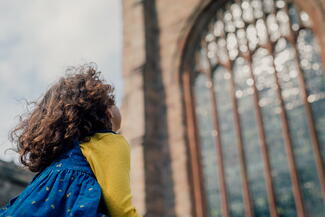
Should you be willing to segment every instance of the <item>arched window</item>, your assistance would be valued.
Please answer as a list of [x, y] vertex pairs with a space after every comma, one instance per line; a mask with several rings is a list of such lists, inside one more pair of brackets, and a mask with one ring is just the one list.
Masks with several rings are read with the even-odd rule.
[[321, 216], [325, 211], [325, 187], [324, 170], [325, 148], [325, 87], [324, 70], [317, 41], [312, 28], [313, 23], [308, 14], [299, 8], [290, 0], [230, 0], [217, 8], [206, 26], [206, 31], [201, 33], [193, 56], [191, 69], [183, 80], [191, 158], [195, 199], [197, 203], [197, 215], [205, 215], [211, 217], [228, 216], [237, 217], [246, 216], [271, 217], [282, 216]]

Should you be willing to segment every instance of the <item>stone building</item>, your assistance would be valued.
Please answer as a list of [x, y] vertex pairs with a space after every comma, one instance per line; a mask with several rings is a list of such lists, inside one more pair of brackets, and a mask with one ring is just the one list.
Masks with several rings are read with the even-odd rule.
[[124, 39], [123, 58], [123, 74], [125, 83], [123, 108], [123, 132], [132, 145], [132, 185], [134, 193], [134, 201], [141, 214], [148, 217], [167, 216], [189, 217], [266, 216], [306, 216], [321, 217], [325, 212], [325, 185], [324, 170], [325, 148], [325, 88], [324, 73], [325, 51], [325, 0], [320, 0], [168, 0], [123, 0]]
[[1, 207], [7, 203], [11, 198], [13, 198], [21, 192], [27, 185], [31, 180], [33, 176], [33, 173], [27, 171], [17, 167], [14, 163], [8, 162], [7, 162], [0, 160], [0, 207]]
[[[122, 110], [124, 119], [123, 134], [128, 138], [132, 148], [132, 186], [134, 193], [134, 202], [141, 214], [147, 217], [216, 217], [263, 216], [278, 217], [304, 216], [321, 217], [325, 211], [325, 185], [324, 170], [325, 148], [325, 84], [324, 73], [325, 51], [325, 0], [178, 0], [123, 0], [124, 39], [123, 72], [125, 83], [125, 95]], [[0, 161], [0, 205], [23, 189], [32, 175], [16, 168], [13, 164]]]

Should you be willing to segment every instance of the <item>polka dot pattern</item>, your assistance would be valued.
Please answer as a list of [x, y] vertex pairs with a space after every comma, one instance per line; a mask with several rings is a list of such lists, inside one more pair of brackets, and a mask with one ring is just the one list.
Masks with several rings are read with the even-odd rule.
[[91, 170], [88, 163], [83, 156], [80, 150], [79, 143], [74, 142], [73, 148], [64, 154], [47, 168], [38, 174], [22, 193], [17, 197], [11, 200], [6, 207], [0, 208], [0, 217], [14, 216], [25, 217], [45, 217], [72, 216], [95, 217], [103, 217], [107, 216], [100, 211], [106, 209], [101, 206], [102, 193], [100, 187]]

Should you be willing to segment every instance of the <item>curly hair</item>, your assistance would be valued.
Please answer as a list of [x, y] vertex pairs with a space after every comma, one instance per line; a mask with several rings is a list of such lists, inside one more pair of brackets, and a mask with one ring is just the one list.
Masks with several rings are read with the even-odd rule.
[[105, 84], [104, 80], [100, 78], [100, 74], [95, 65], [88, 64], [76, 67], [71, 67], [67, 69], [67, 76], [62, 78], [50, 88], [40, 100], [36, 101], [32, 110], [23, 117], [21, 116], [19, 124], [10, 132], [10, 139], [17, 147], [17, 152], [19, 153], [21, 163], [26, 166], [33, 172], [39, 172], [53, 162], [62, 152], [70, 147], [73, 140], [76, 139], [80, 141], [88, 141], [90, 136], [99, 131], [112, 129], [111, 116], [108, 110], [111, 106], [115, 105], [114, 89], [110, 84]]

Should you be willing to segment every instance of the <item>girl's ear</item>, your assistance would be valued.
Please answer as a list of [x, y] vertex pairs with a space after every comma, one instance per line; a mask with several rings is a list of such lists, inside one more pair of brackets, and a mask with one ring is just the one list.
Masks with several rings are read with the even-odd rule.
[[122, 118], [121, 115], [119, 108], [117, 106], [113, 105], [112, 107], [108, 109], [108, 111], [111, 117], [112, 129], [114, 131], [118, 131], [120, 129], [121, 125]]

